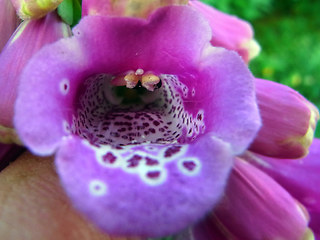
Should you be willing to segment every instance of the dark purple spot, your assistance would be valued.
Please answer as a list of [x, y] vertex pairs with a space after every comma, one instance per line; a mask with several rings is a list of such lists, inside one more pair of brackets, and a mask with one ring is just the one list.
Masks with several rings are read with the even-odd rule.
[[147, 173], [147, 177], [152, 178], [159, 178], [160, 176], [160, 171], [152, 171]]
[[164, 157], [168, 158], [169, 157], [170, 157], [175, 154], [179, 152], [181, 148], [181, 146], [173, 146], [168, 148], [167, 148], [164, 154]]
[[152, 166], [157, 165], [160, 163], [158, 161], [149, 157], [144, 158], [146, 159], [146, 163], [148, 166]]
[[139, 161], [143, 158], [139, 155], [135, 155], [131, 157], [127, 162], [129, 163], [128, 167], [135, 167], [139, 165]]
[[156, 127], [157, 126], [160, 124], [158, 121], [153, 121], [153, 123]]
[[183, 165], [187, 170], [192, 171], [195, 169], [196, 165], [193, 161], [185, 161], [184, 160]]
[[106, 153], [105, 156], [104, 154], [102, 158], [104, 162], [110, 163], [112, 164], [116, 161], [117, 157], [115, 156], [110, 152]]
[[150, 128], [149, 130], [151, 133], [155, 133], [156, 132], [154, 128]]

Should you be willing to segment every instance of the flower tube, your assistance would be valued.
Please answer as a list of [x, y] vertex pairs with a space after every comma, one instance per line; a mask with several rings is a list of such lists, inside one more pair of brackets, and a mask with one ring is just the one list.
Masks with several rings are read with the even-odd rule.
[[59, 39], [70, 35], [70, 30], [68, 26], [62, 22], [55, 13], [51, 13], [44, 18], [37, 20], [29, 20], [22, 23], [8, 42], [6, 46], [3, 50], [0, 56], [0, 83], [1, 87], [0, 102], [0, 142], [10, 143], [11, 142], [20, 142], [13, 129], [14, 104], [17, 96], [17, 88], [19, 84], [19, 78], [23, 69], [33, 55], [46, 44], [51, 43]]
[[310, 213], [311, 217], [310, 227], [314, 230], [316, 235], [320, 237], [320, 220], [320, 191], [319, 187], [320, 183], [320, 140], [315, 138], [310, 148], [310, 153], [304, 158], [295, 160], [289, 159], [279, 159], [268, 157], [258, 154], [248, 152], [243, 156], [246, 160], [271, 176], [287, 190], [293, 196], [307, 208]]
[[[31, 151], [39, 155], [49, 155], [56, 152], [56, 167], [63, 184], [75, 207], [106, 232], [115, 235], [155, 237], [173, 234], [198, 220], [214, 207], [221, 197], [235, 155], [246, 150], [260, 127], [260, 120], [254, 92], [254, 78], [240, 57], [233, 52], [210, 46], [211, 31], [205, 20], [189, 6], [171, 6], [158, 9], [147, 19], [89, 16], [82, 19], [79, 25], [73, 29], [74, 37], [61, 40], [42, 49], [30, 62], [23, 73], [16, 106], [15, 125], [22, 140]], [[41, 101], [45, 101], [44, 105], [37, 105]]]
[[312, 233], [308, 227], [309, 216], [303, 207], [286, 191], [276, 182], [270, 177], [251, 165], [240, 159], [237, 159], [229, 180], [224, 197], [212, 213], [204, 220], [194, 227], [193, 234], [195, 240], [217, 239], [245, 239], [249, 240], [264, 239], [285, 239], [298, 240], [307, 239]]
[[252, 59], [258, 55], [260, 51], [260, 47], [253, 37], [253, 30], [250, 24], [247, 22], [238, 18], [219, 11], [212, 7], [205, 4], [200, 1], [194, 1], [190, 0], [189, 4], [202, 14], [208, 20], [213, 32], [211, 43], [215, 46], [220, 46], [232, 50], [236, 51], [243, 59], [247, 63]]
[[188, 0], [115, 0], [117, 1], [111, 0], [107, 0], [103, 1], [97, 0], [82, 0], [82, 16], [93, 15], [118, 16], [135, 17], [147, 18], [150, 13], [160, 7], [171, 5], [180, 5], [187, 4]]
[[268, 156], [280, 158], [300, 158], [307, 155], [309, 147], [312, 142], [316, 125], [319, 118], [319, 112], [317, 108], [296, 91], [284, 85], [261, 79], [256, 79], [256, 87], [257, 99], [261, 116], [262, 117], [263, 125], [254, 141], [250, 147], [250, 150]]
[[21, 19], [26, 20], [31, 19], [35, 19], [43, 17], [50, 12], [56, 9], [58, 6], [63, 0], [11, 0], [12, 3], [17, 13]]
[[14, 9], [10, 1], [11, 0], [0, 0], [0, 23], [1, 21], [0, 30], [0, 53], [7, 42], [17, 27], [19, 22]]

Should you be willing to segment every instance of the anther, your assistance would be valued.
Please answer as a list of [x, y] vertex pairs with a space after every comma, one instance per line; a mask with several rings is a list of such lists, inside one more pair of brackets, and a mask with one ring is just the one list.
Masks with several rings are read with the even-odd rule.
[[157, 76], [151, 73], [147, 73], [143, 75], [142, 76], [141, 81], [143, 88], [144, 86], [147, 90], [151, 91], [154, 91], [155, 88], [160, 81], [160, 78]]
[[134, 72], [130, 72], [126, 75], [125, 75], [124, 79], [126, 83], [126, 87], [129, 88], [134, 88], [137, 84], [139, 81], [141, 77], [140, 75], [136, 75], [136, 73]]

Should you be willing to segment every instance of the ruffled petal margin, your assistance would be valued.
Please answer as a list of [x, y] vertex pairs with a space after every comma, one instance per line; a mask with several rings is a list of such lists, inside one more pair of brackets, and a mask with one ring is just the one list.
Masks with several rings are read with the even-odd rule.
[[162, 145], [152, 144], [132, 146], [126, 146], [122, 148], [112, 148], [107, 146], [98, 148], [93, 147], [85, 141], [78, 138], [66, 138], [57, 155], [56, 162], [57, 170], [63, 185], [76, 208], [82, 212], [102, 229], [111, 235], [153, 237], [164, 236], [175, 233], [193, 223], [210, 210], [217, 202], [223, 192], [228, 174], [233, 162], [229, 145], [209, 135], [205, 135], [191, 145]]

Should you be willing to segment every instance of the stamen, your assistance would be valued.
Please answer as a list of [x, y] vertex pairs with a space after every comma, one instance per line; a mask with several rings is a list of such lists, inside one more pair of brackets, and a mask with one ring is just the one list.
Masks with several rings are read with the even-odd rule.
[[141, 79], [142, 86], [146, 88], [146, 89], [150, 91], [154, 91], [155, 88], [158, 83], [160, 82], [160, 78], [157, 76], [151, 73], [147, 73], [143, 75]]
[[127, 83], [124, 78], [125, 78], [125, 75], [121, 75], [114, 77], [111, 81], [111, 85], [116, 86], [126, 86], [127, 84]]
[[133, 72], [130, 72], [126, 75], [125, 75], [124, 79], [126, 83], [126, 87], [129, 88], [134, 88], [138, 83], [141, 77], [141, 76], [136, 74], [136, 73], [132, 71]]

